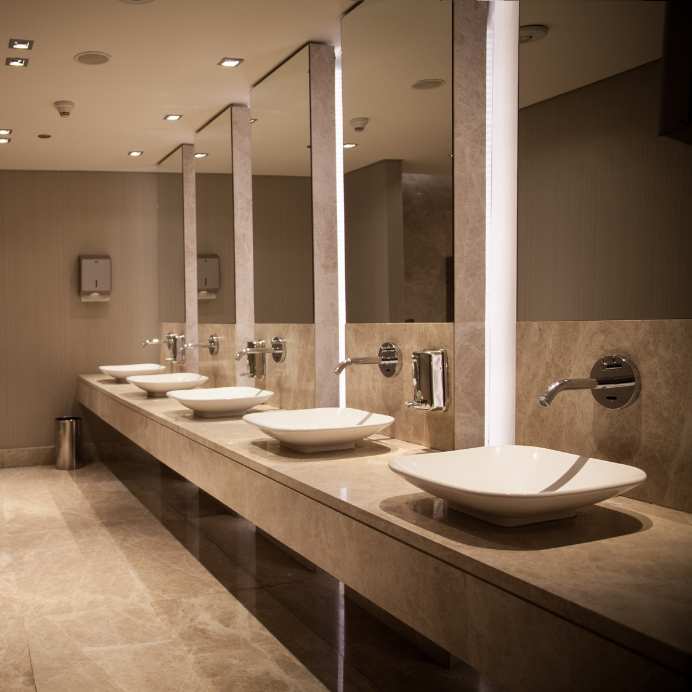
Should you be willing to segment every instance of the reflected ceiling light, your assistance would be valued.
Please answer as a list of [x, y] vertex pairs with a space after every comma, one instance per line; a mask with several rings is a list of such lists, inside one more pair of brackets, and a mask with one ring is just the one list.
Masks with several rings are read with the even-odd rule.
[[532, 24], [530, 25], [526, 25], [520, 26], [519, 37], [520, 44], [522, 44], [539, 40], [547, 36], [549, 29], [548, 25], [538, 24]]
[[11, 138], [7, 137], [0, 137], [0, 144], [8, 144], [11, 142]]
[[141, 150], [132, 150], [128, 152], [128, 156], [135, 158], [141, 157], [142, 156], [144, 152]]
[[357, 147], [359, 145], [356, 143], [344, 143], [343, 148], [346, 149], [353, 149]]
[[9, 48], [19, 50], [31, 50], [33, 47], [34, 41], [30, 39], [10, 38], [8, 45]]
[[182, 114], [167, 114], [163, 116], [164, 120], [173, 122], [179, 120], [183, 117]]
[[227, 57], [223, 57], [217, 64], [222, 67], [231, 68], [238, 67], [244, 60], [240, 58]]
[[251, 125], [257, 122], [258, 120], [258, 118], [250, 118], [249, 122]]
[[0, 128], [0, 136], [10, 135], [12, 133], [12, 129], [8, 128]]
[[13, 57], [7, 57], [5, 62], [6, 66], [17, 67], [27, 67], [29, 62], [29, 58]]
[[202, 159], [208, 157], [209, 154], [205, 152], [197, 152], [194, 154], [194, 158], [197, 159]]
[[416, 81], [412, 84], [412, 88], [418, 90], [429, 90], [438, 88], [442, 86], [446, 83], [444, 79], [438, 78], [427, 78]]
[[74, 60], [82, 64], [89, 66], [101, 65], [107, 63], [111, 58], [110, 54], [100, 51], [91, 50], [89, 51], [85, 51], [78, 53], [74, 56]]

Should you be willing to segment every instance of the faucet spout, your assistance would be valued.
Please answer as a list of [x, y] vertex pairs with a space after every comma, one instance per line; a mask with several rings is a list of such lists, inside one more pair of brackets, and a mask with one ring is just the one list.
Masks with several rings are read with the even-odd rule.
[[599, 384], [598, 380], [591, 378], [568, 378], [556, 381], [549, 385], [545, 393], [538, 397], [538, 403], [543, 407], [549, 407], [559, 393], [566, 390], [591, 390], [597, 388]]
[[382, 361], [379, 356], [377, 357], [356, 357], [352, 358], [348, 357], [344, 360], [340, 361], [334, 371], [334, 374], [339, 375], [349, 366], [357, 364], [378, 364]]

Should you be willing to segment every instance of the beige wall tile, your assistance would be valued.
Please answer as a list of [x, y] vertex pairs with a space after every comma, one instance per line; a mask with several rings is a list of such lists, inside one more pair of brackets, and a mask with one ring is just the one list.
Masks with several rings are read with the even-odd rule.
[[[386, 341], [394, 342], [402, 349], [402, 370], [397, 376], [390, 378], [383, 377], [376, 365], [352, 366], [346, 370], [346, 383], [347, 405], [353, 407], [394, 416], [396, 420], [393, 426], [385, 431], [388, 435], [435, 449], [445, 450], [454, 448], [454, 404], [451, 387], [455, 380], [453, 330], [453, 325], [446, 323], [406, 323], [402, 324], [346, 324], [346, 354], [353, 357], [376, 355], [381, 344]], [[427, 412], [406, 407], [405, 403], [413, 398], [411, 355], [412, 351], [445, 348], [448, 352], [450, 395], [450, 408], [445, 412]]]
[[[517, 352], [517, 443], [548, 447], [630, 464], [645, 469], [648, 480], [630, 494], [634, 497], [692, 513], [692, 320], [659, 320], [654, 321], [536, 322], [519, 322]], [[540, 408], [535, 399], [552, 381], [566, 377], [586, 377], [599, 356], [618, 353], [630, 356], [641, 372], [642, 389], [639, 401], [626, 409], [610, 411], [597, 404], [587, 390], [561, 393], [549, 408]]]

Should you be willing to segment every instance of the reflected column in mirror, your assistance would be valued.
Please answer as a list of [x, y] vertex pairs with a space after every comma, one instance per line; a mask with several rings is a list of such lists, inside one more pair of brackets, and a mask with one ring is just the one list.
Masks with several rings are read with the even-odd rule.
[[445, 349], [449, 357], [448, 381], [453, 383], [453, 241], [452, 74], [452, 4], [450, 0], [366, 0], [345, 16], [342, 23], [343, 112], [346, 273], [346, 353], [351, 358], [376, 356], [382, 342], [395, 342], [401, 349], [403, 364], [398, 376], [388, 379], [382, 378], [376, 368], [366, 366], [347, 370], [347, 405], [396, 416], [393, 436], [439, 449], [454, 448], [454, 424], [453, 401], [445, 412], [427, 413], [405, 405], [415, 398], [411, 357], [414, 351]]
[[[170, 333], [183, 334], [185, 330], [185, 264], [184, 231], [183, 177], [182, 148], [178, 147], [160, 162], [158, 180], [158, 235], [159, 309], [160, 335]], [[162, 358], [170, 357], [169, 353], [163, 345], [160, 350]]]
[[312, 193], [311, 184], [309, 58], [307, 46], [261, 81], [251, 92], [251, 116], [253, 217], [256, 337], [269, 342], [273, 336], [287, 339], [287, 359], [281, 364], [268, 363], [266, 387], [279, 390], [277, 404], [284, 408], [312, 407], [314, 400], [314, 330]]
[[231, 113], [229, 107], [204, 126], [195, 136], [197, 239], [197, 286], [200, 342], [205, 343], [212, 334], [221, 337], [219, 355], [211, 355], [205, 348], [200, 348], [200, 371], [209, 377], [212, 386], [229, 386], [235, 384], [235, 370], [232, 355], [235, 345], [234, 325], [236, 320], [235, 290], [234, 222]]

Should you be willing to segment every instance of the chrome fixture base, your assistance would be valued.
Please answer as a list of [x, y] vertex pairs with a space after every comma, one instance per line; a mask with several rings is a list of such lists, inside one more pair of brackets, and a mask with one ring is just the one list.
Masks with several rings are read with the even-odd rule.
[[286, 359], [287, 347], [287, 343], [285, 339], [276, 336], [272, 338], [270, 347], [267, 347], [265, 340], [247, 340], [247, 347], [235, 353], [235, 359], [239, 361], [245, 356], [248, 362], [248, 372], [242, 374], [254, 378], [263, 378], [266, 372], [266, 357], [269, 353], [276, 364], [282, 362]]
[[272, 358], [275, 363], [279, 363], [284, 362], [286, 358], [287, 348], [287, 343], [285, 339], [276, 336], [271, 339], [271, 352]]
[[390, 342], [385, 342], [381, 344], [378, 352], [379, 364], [378, 362], [379, 369], [383, 376], [388, 377], [392, 377], [398, 374], [401, 370], [402, 365], [401, 360], [401, 351], [397, 344]]
[[592, 396], [598, 403], [607, 408], [612, 409], [624, 408], [631, 405], [638, 399], [641, 389], [640, 375], [636, 365], [630, 361], [627, 357], [619, 355], [609, 355], [597, 360], [592, 369], [590, 375], [592, 379], [596, 380], [599, 384], [591, 390]]

